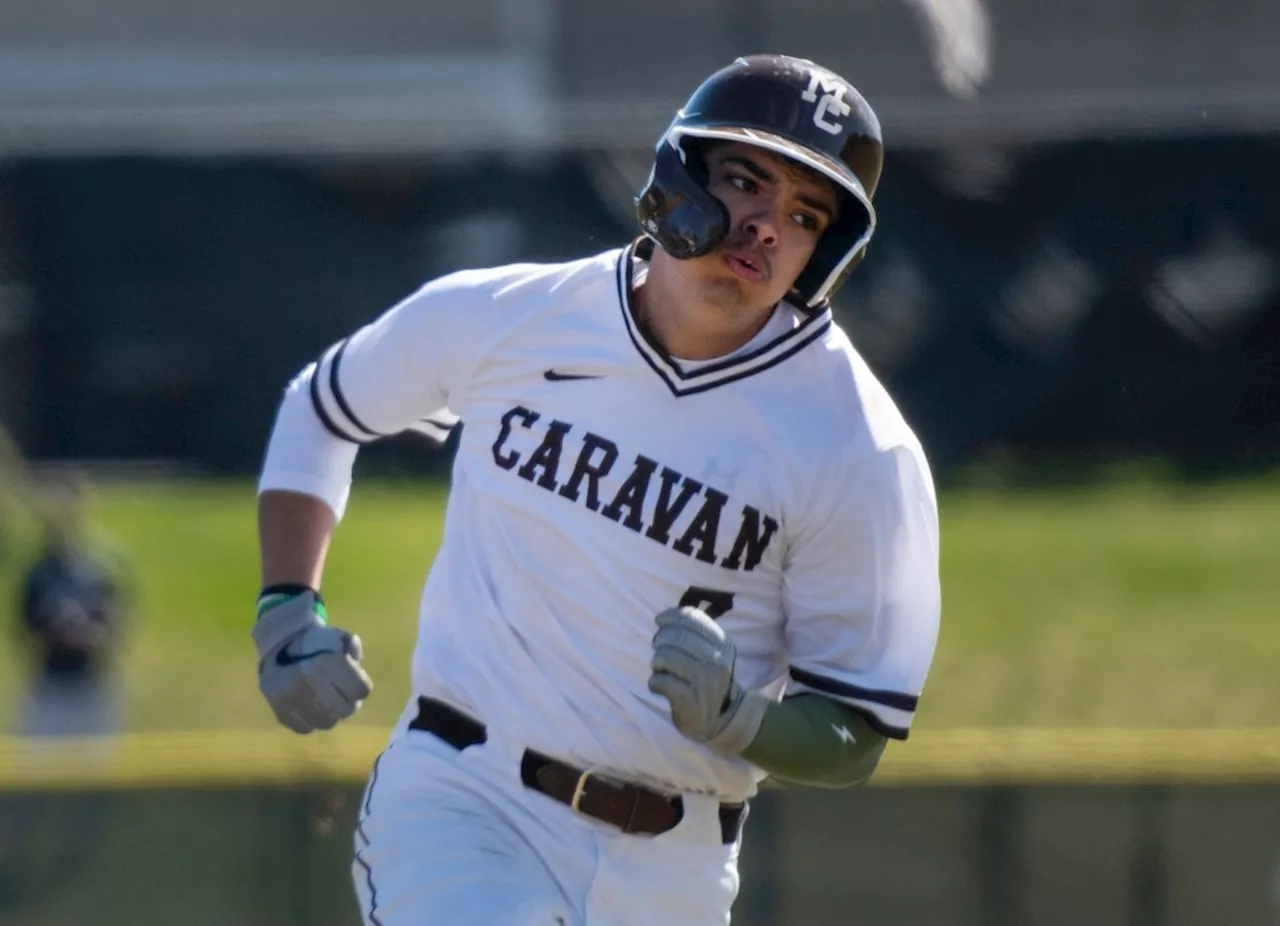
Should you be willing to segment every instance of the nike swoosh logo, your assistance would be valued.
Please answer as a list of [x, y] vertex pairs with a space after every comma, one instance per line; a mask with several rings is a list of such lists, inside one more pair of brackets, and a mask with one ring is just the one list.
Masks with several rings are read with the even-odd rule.
[[544, 379], [551, 382], [563, 381], [586, 380], [600, 379], [602, 377], [598, 375], [565, 373], [559, 372], [553, 369], [549, 369], [544, 372]]
[[278, 666], [285, 667], [306, 661], [321, 655], [332, 652], [332, 650], [323, 650], [297, 654], [290, 654], [286, 645], [277, 653], [275, 662]]

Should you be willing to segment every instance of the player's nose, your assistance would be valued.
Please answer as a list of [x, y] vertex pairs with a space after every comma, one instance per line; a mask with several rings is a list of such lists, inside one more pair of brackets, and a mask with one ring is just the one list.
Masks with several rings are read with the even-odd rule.
[[777, 244], [779, 223], [776, 202], [762, 202], [757, 205], [745, 216], [742, 224], [744, 228], [761, 247], [772, 248]]

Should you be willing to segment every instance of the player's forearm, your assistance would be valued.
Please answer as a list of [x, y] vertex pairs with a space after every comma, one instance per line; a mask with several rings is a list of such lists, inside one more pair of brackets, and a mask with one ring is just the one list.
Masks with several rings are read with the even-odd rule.
[[337, 519], [329, 505], [315, 497], [291, 491], [268, 490], [259, 494], [258, 517], [262, 586], [303, 585], [318, 590], [329, 543]]
[[836, 701], [819, 695], [802, 694], [769, 704], [758, 732], [741, 754], [744, 758], [781, 780], [810, 786], [836, 788], [859, 784], [871, 776], [885, 747], [885, 737], [876, 731], [857, 713]]

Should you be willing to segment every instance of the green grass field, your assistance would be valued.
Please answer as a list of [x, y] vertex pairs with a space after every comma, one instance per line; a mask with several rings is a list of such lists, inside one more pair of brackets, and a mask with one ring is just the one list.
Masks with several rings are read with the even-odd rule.
[[[1280, 634], [1274, 627], [1280, 593], [1280, 479], [1199, 486], [1136, 479], [1054, 490], [976, 488], [947, 490], [942, 495], [944, 613], [942, 635], [917, 724], [922, 728], [1010, 726], [1221, 727], [1273, 726], [1280, 706]], [[128, 693], [128, 727], [135, 731], [269, 727], [274, 721], [257, 693], [248, 631], [257, 584], [253, 488], [249, 482], [148, 482], [111, 485], [100, 492], [98, 519], [135, 570], [137, 606], [122, 659]], [[359, 718], [363, 724], [391, 724], [405, 703], [419, 589], [439, 539], [444, 498], [440, 486], [359, 481], [330, 555], [325, 590], [334, 622], [360, 632], [377, 689]], [[0, 649], [0, 703], [12, 707], [22, 678], [17, 651], [7, 634]], [[12, 626], [13, 569], [5, 573], [3, 615]]]

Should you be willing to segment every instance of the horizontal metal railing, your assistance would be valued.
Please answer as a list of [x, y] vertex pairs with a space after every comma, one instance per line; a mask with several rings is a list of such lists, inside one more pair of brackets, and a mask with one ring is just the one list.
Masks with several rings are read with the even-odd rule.
[[[981, 784], [1280, 783], [1280, 729], [1010, 729], [918, 730], [907, 744], [892, 744], [871, 784], [882, 787]], [[101, 739], [27, 740], [0, 737], [0, 791], [92, 790], [161, 787], [205, 787], [363, 780], [388, 736], [382, 728], [354, 726], [305, 737], [269, 730], [133, 734]]]

